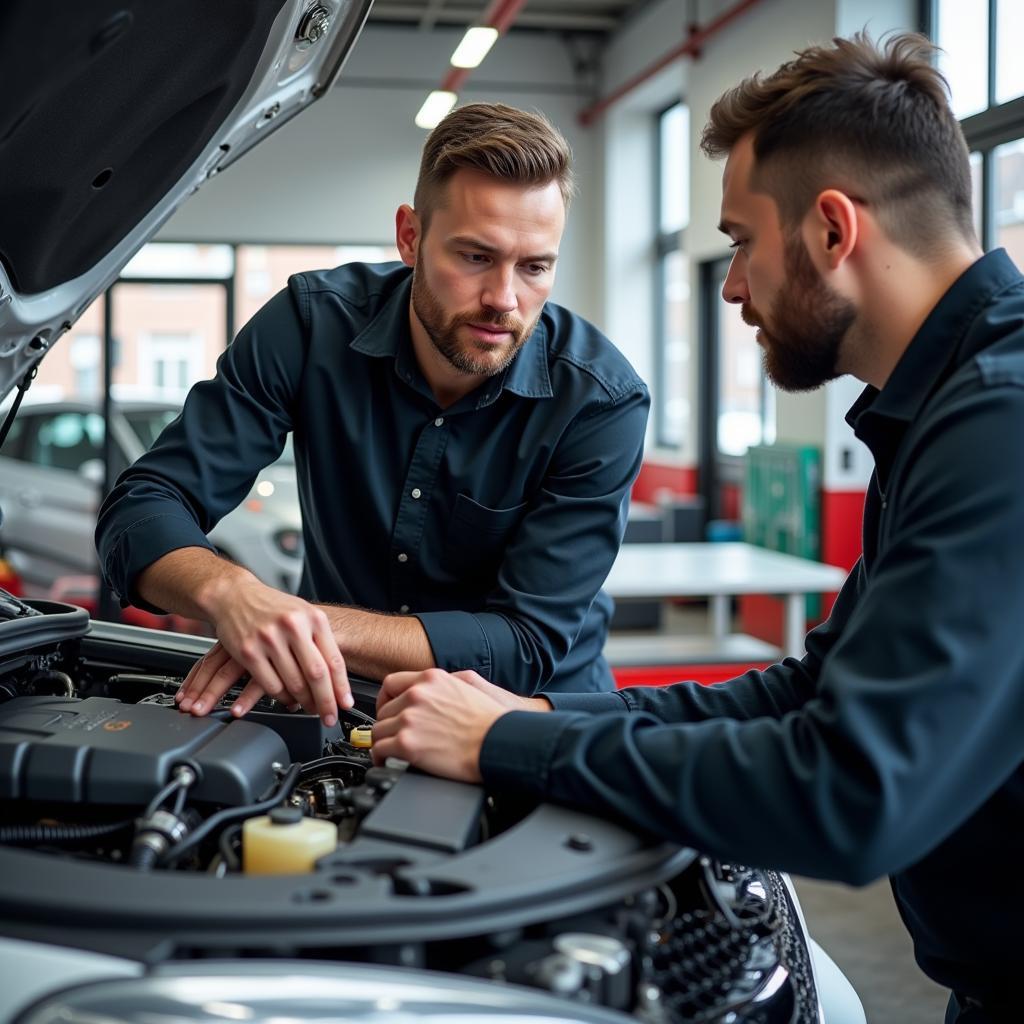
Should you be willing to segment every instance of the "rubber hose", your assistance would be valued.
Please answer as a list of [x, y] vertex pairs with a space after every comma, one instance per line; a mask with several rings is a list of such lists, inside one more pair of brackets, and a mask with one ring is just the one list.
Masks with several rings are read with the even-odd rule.
[[302, 762], [295, 762], [289, 768], [278, 787], [270, 797], [255, 804], [234, 808], [227, 808], [213, 815], [179, 843], [165, 851], [160, 860], [160, 866], [167, 867], [173, 865], [180, 857], [195, 847], [218, 828], [229, 823], [265, 813], [277, 806], [289, 797], [298, 779], [302, 766]]
[[133, 825], [132, 820], [123, 822], [92, 825], [80, 824], [36, 825], [18, 825], [0, 826], [0, 843], [15, 845], [34, 843], [54, 843], [73, 842], [104, 837], [124, 830]]
[[157, 851], [148, 845], [135, 843], [132, 847], [129, 858], [129, 866], [144, 871], [152, 870], [155, 866], [157, 861]]

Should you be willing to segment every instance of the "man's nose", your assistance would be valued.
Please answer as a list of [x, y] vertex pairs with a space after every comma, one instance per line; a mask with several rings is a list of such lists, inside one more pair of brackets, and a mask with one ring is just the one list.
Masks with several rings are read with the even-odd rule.
[[750, 295], [745, 270], [741, 265], [742, 261], [742, 254], [737, 251], [733, 256], [722, 289], [723, 299], [727, 302], [735, 304], [750, 303]]
[[482, 301], [485, 306], [500, 313], [506, 313], [514, 311], [519, 306], [515, 290], [515, 275], [514, 268], [495, 267], [488, 276], [482, 297]]

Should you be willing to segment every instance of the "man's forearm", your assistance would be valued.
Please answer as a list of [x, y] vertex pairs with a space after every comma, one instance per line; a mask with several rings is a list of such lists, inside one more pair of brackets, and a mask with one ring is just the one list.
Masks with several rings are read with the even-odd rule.
[[[429, 669], [436, 665], [423, 625], [415, 617], [384, 614], [346, 607], [322, 605], [349, 670], [372, 679], [380, 679], [393, 671]], [[147, 602], [171, 612], [212, 622], [216, 620], [218, 607], [243, 583], [258, 581], [248, 571], [199, 546], [171, 551], [143, 570], [137, 581], [138, 592]]]
[[240, 583], [256, 580], [249, 571], [201, 547], [185, 547], [170, 552], [148, 566], [139, 575], [136, 585], [139, 594], [148, 602], [169, 612], [210, 622], [215, 621], [217, 604]]
[[370, 679], [379, 680], [390, 673], [400, 671], [418, 671], [435, 667], [435, 659], [425, 631], [419, 620], [413, 616], [385, 614], [348, 607], [321, 605], [327, 616], [349, 670]]

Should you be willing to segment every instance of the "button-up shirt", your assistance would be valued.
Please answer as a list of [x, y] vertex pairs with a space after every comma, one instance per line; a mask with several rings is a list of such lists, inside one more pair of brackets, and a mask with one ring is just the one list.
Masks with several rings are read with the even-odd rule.
[[535, 330], [509, 367], [445, 409], [439, 407], [414, 357], [409, 326], [411, 271], [399, 265], [352, 265], [298, 275], [245, 326], [221, 358], [214, 379], [193, 386], [179, 418], [118, 482], [101, 509], [96, 536], [105, 577], [122, 599], [151, 609], [134, 588], [139, 572], [167, 552], [186, 546], [212, 547], [204, 535], [248, 493], [259, 471], [279, 455], [289, 432], [293, 434], [306, 553], [299, 594], [309, 599], [415, 616], [421, 621], [439, 668], [474, 669], [520, 694], [545, 689], [611, 689], [611, 674], [601, 655], [612, 603], [600, 589], [622, 539], [629, 488], [639, 469], [649, 400], [645, 386], [618, 350], [592, 326], [554, 303], [546, 304]]
[[706, 689], [691, 683], [589, 695], [554, 695], [554, 714], [512, 713], [498, 720], [485, 739], [480, 765], [486, 783], [610, 814], [723, 858], [860, 884], [888, 873], [922, 968], [938, 982], [996, 1006], [1018, 987], [1024, 897], [1016, 875], [1024, 857], [1024, 364], [1024, 280], [1003, 251], [984, 256], [958, 279], [926, 319], [881, 391], [868, 387], [848, 417], [877, 462], [866, 498], [862, 556], [842, 588], [828, 621], [808, 635], [805, 656]]

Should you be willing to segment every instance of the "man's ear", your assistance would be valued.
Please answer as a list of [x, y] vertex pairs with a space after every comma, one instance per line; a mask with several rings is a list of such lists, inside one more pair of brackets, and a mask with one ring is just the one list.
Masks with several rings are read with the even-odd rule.
[[805, 239], [809, 250], [823, 267], [833, 270], [838, 269], [849, 257], [855, 249], [859, 235], [859, 213], [855, 201], [843, 191], [836, 189], [827, 189], [818, 195], [804, 223]]
[[399, 252], [402, 262], [411, 267], [415, 266], [421, 235], [421, 222], [419, 216], [409, 204], [403, 204], [398, 208], [395, 219], [396, 231], [396, 246]]

